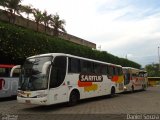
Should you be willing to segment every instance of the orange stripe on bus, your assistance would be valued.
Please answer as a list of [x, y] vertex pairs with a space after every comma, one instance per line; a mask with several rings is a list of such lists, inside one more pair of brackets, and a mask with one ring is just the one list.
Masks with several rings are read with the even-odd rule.
[[92, 82], [81, 82], [79, 79], [78, 81], [78, 85], [79, 87], [83, 87], [92, 86]]
[[113, 76], [112, 79], [112, 81], [116, 82], [117, 80], [118, 82], [118, 76]]

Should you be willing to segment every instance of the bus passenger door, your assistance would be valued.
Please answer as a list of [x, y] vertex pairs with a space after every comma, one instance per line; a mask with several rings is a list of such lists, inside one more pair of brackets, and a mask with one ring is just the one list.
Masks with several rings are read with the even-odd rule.
[[65, 102], [67, 99], [67, 94], [68, 88], [64, 81], [66, 74], [66, 66], [67, 61], [66, 57], [62, 56], [57, 56], [57, 58], [56, 56], [52, 65], [50, 79], [50, 83], [49, 87], [50, 85], [49, 97], [51, 98], [50, 101], [52, 105], [52, 103], [56, 103]]

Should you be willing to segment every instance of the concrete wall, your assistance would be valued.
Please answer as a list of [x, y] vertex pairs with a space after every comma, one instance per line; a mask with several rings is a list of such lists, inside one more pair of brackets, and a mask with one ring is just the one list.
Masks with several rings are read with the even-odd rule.
[[[96, 49], [96, 44], [80, 38], [73, 35], [72, 35], [65, 33], [61, 32], [59, 36], [59, 37], [72, 42], [78, 44], [86, 46], [92, 48]], [[35, 22], [24, 18], [20, 16], [15, 16], [15, 23], [16, 25], [31, 29], [36, 30], [37, 30], [37, 26]], [[9, 22], [9, 20], [7, 16], [8, 16], [11, 14], [3, 10], [0, 10], [0, 20], [7, 21]], [[39, 30], [39, 32], [45, 32], [45, 29], [43, 24], [40, 24], [38, 28]], [[53, 30], [51, 28], [47, 28], [46, 31], [47, 34], [53, 36]], [[11, 23], [13, 21], [12, 19]]]

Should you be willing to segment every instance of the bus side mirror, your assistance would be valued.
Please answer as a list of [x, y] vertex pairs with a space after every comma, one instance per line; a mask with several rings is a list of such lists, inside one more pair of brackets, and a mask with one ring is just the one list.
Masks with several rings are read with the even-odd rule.
[[45, 62], [42, 68], [42, 74], [46, 74], [47, 72], [47, 70], [51, 64], [51, 62], [49, 61], [47, 62]]

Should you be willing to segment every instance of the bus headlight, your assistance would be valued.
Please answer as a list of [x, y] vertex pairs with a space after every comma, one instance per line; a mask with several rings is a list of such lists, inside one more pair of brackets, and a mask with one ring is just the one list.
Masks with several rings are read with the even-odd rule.
[[125, 91], [127, 88], [125, 85], [124, 87]]

